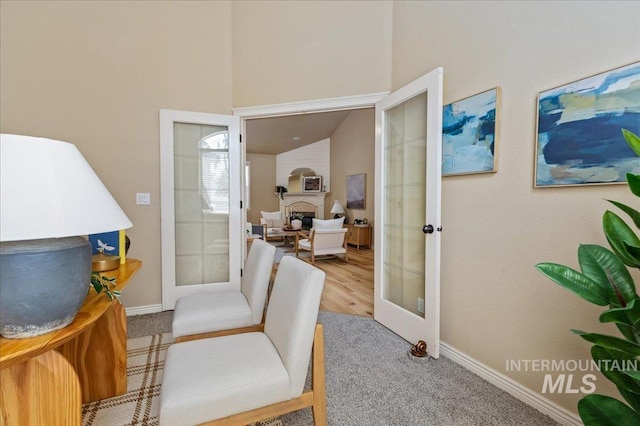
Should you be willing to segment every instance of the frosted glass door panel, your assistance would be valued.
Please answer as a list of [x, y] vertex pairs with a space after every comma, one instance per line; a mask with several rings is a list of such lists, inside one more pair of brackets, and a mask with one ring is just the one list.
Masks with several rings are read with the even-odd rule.
[[426, 121], [426, 94], [422, 93], [390, 109], [385, 112], [386, 133], [384, 152], [385, 159], [384, 194], [384, 270], [383, 297], [398, 306], [417, 315], [424, 316], [418, 309], [417, 299], [425, 299], [425, 244], [422, 229], [425, 219]]
[[174, 183], [175, 215], [175, 286], [194, 285], [229, 281], [229, 135], [227, 127], [187, 123], [174, 123], [174, 161], [175, 179]]

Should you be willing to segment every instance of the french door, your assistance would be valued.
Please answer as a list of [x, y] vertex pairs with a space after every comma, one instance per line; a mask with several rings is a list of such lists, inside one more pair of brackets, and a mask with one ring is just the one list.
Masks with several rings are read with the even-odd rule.
[[443, 69], [437, 68], [376, 103], [376, 217], [375, 224], [376, 238], [374, 290], [374, 319], [413, 344], [424, 339], [431, 357], [439, 358], [440, 331], [440, 231], [442, 119], [442, 97]]
[[161, 167], [162, 299], [164, 311], [174, 309], [177, 298], [189, 294], [240, 289], [242, 251], [241, 198], [243, 171], [239, 138], [239, 117], [171, 110], [160, 110]]

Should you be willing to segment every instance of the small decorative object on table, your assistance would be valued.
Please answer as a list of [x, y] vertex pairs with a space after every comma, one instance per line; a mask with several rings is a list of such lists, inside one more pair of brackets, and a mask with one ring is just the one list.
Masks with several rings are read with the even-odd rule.
[[[124, 230], [115, 231], [96, 234], [90, 234], [88, 238], [92, 248], [93, 254], [96, 255], [103, 253], [110, 256], [118, 257], [120, 264], [126, 264], [126, 256], [130, 245], [130, 241]], [[120, 266], [116, 265], [107, 269], [97, 269], [94, 264], [93, 270], [102, 271], [107, 270], [116, 269]], [[94, 255], [94, 263], [96, 261]]]
[[92, 255], [92, 271], [100, 272], [118, 269], [120, 265], [120, 257], [113, 255], [105, 254], [103, 250], [99, 249], [97, 254]]
[[293, 213], [291, 217], [291, 228], [294, 230], [300, 230], [302, 227], [302, 220], [305, 216], [301, 213]]
[[99, 294], [104, 291], [110, 300], [116, 300], [121, 303], [120, 301], [121, 291], [119, 290], [111, 290], [110, 287], [116, 287], [116, 277], [109, 277], [102, 275], [96, 271], [92, 271], [91, 275], [90, 286]]

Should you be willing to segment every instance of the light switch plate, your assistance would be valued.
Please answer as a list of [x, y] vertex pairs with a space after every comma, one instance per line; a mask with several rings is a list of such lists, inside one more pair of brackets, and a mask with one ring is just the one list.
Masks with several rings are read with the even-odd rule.
[[139, 205], [150, 205], [150, 193], [136, 193], [136, 204]]

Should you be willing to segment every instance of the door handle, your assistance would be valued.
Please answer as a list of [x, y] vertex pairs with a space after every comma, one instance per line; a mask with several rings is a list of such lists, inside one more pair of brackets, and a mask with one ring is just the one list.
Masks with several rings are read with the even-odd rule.
[[[424, 225], [422, 229], [425, 234], [430, 234], [434, 232], [434, 227], [430, 224], [426, 225]], [[442, 231], [442, 227], [438, 227], [436, 231], [440, 232]]]

